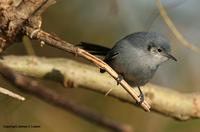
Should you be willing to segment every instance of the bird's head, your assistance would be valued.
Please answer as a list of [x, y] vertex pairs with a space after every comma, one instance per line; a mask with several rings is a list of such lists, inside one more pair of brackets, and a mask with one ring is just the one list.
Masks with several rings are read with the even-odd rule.
[[160, 34], [154, 32], [150, 32], [148, 33], [147, 33], [144, 39], [146, 39], [145, 47], [147, 51], [152, 57], [156, 59], [162, 63], [168, 60], [172, 60], [177, 61], [177, 59], [171, 54], [171, 50], [170, 43], [167, 39]]
[[172, 55], [171, 54], [170, 42], [163, 36], [161, 34], [154, 32], [139, 32], [132, 34], [128, 36], [127, 37], [128, 41], [137, 49], [141, 51], [148, 58], [145, 60], [149, 61], [153, 61], [151, 62], [158, 65], [168, 60], [172, 60], [177, 61], [177, 59]]

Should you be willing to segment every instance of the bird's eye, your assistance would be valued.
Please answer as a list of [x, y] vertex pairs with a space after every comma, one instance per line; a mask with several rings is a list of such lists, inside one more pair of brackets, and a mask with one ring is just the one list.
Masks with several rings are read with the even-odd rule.
[[158, 52], [162, 52], [162, 49], [158, 48], [157, 50]]

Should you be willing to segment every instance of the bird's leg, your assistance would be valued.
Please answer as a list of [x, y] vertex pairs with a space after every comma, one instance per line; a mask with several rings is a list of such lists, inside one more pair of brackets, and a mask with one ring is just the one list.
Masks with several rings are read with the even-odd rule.
[[139, 103], [138, 101], [137, 104], [141, 104], [144, 100], [144, 95], [142, 91], [138, 85], [138, 89], [140, 93], [140, 95], [138, 96], [140, 99]]
[[121, 81], [122, 79], [123, 81], [123, 75], [122, 74], [118, 74], [118, 76], [116, 80], [117, 81], [117, 85], [119, 85]]

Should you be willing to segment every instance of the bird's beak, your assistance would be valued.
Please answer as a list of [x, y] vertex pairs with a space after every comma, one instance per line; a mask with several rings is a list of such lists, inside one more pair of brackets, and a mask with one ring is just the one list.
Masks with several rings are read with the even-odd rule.
[[173, 60], [176, 61], [178, 60], [172, 55], [168, 53], [167, 52], [166, 57], [168, 57], [168, 58]]

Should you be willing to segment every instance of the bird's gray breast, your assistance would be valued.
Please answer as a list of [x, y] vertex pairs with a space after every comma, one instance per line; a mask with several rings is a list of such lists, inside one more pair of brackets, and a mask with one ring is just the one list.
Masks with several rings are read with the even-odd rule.
[[147, 83], [152, 77], [157, 69], [158, 65], [156, 65], [152, 64], [150, 58], [149, 59], [148, 54], [144, 53], [144, 51], [140, 49], [134, 48], [132, 45], [126, 44], [122, 45], [116, 45], [108, 54], [106, 58], [108, 58], [109, 61], [107, 62], [117, 73], [122, 75], [127, 82], [132, 86], [141, 86]]

